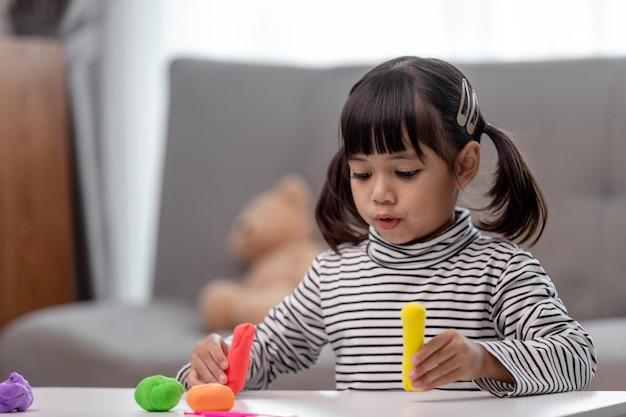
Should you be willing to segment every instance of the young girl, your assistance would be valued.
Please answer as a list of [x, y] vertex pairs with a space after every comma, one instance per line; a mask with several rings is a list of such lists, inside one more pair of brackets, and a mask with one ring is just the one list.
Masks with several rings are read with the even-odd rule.
[[[536, 259], [509, 240], [534, 243], [543, 230], [548, 212], [542, 193], [514, 143], [504, 132], [484, 121], [472, 85], [456, 67], [438, 60], [402, 56], [372, 69], [352, 89], [340, 117], [343, 144], [330, 165], [315, 213], [319, 227], [331, 249], [318, 256], [297, 288], [268, 314], [256, 328], [246, 389], [265, 389], [279, 373], [296, 372], [314, 365], [322, 347], [329, 342], [336, 356], [336, 389], [402, 390], [402, 339], [401, 308], [410, 301], [422, 304], [428, 310], [424, 347], [411, 357], [413, 368], [409, 376], [415, 388], [432, 389], [487, 390], [497, 396], [516, 396], [584, 389], [595, 374], [596, 358], [592, 340], [580, 325], [569, 316], [552, 283]], [[491, 216], [474, 226], [468, 210], [457, 207], [459, 195], [477, 174], [481, 158], [480, 139], [483, 134], [490, 137], [498, 153], [498, 166], [485, 211]], [[207, 382], [225, 383], [227, 342], [214, 333], [196, 344], [190, 363], [181, 369], [177, 378], [188, 387]], [[504, 236], [500, 238], [483, 236], [479, 229]]]

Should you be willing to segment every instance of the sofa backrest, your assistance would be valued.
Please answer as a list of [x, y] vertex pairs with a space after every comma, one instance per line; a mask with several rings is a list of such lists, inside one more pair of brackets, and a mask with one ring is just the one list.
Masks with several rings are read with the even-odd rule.
[[169, 123], [162, 186], [162, 198], [155, 272], [155, 296], [173, 296], [193, 300], [202, 284], [219, 277], [238, 277], [242, 274], [241, 266], [234, 261], [225, 244], [228, 231], [235, 217], [252, 197], [274, 185], [281, 176], [288, 172], [301, 173], [317, 194], [325, 178], [326, 165], [338, 147], [338, 123], [340, 110], [350, 85], [364, 73], [365, 68], [340, 68], [328, 70], [230, 63], [196, 59], [178, 59], [173, 62], [170, 69]]
[[[200, 287], [213, 278], [241, 276], [241, 267], [232, 258], [225, 245], [228, 229], [244, 204], [253, 196], [270, 187], [286, 172], [299, 172], [308, 180], [316, 193], [321, 187], [329, 160], [338, 148], [339, 138], [338, 124], [341, 107], [351, 87], [370, 67], [308, 68], [252, 64], [181, 58], [172, 63], [170, 73], [170, 101], [166, 154], [163, 176], [155, 276], [155, 297], [172, 297], [194, 302]], [[459, 64], [476, 88], [480, 104], [488, 122], [515, 133], [546, 193], [550, 210], [549, 222], [543, 238], [531, 250], [540, 260], [553, 279], [570, 312], [578, 319], [626, 314], [626, 304], [621, 301], [626, 260], [622, 253], [626, 245], [626, 223], [619, 216], [626, 213], [626, 144], [623, 137], [626, 130], [626, 59], [595, 59], [546, 62]], [[486, 160], [493, 153], [488, 138], [483, 138]]]
[[515, 133], [545, 193], [549, 208], [548, 225], [539, 243], [530, 249], [541, 262], [555, 283], [571, 314], [577, 319], [626, 315], [626, 304], [623, 300], [626, 286], [626, 163], [626, 58], [465, 65], [464, 69], [474, 84], [487, 121]]

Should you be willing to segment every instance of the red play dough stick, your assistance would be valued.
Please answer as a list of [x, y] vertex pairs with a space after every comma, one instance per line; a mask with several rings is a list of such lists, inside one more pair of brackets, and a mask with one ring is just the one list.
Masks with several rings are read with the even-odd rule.
[[249, 357], [255, 333], [255, 326], [249, 323], [244, 323], [236, 326], [234, 330], [232, 342], [227, 358], [229, 365], [225, 372], [228, 379], [226, 386], [230, 387], [235, 395], [244, 387], [247, 374], [249, 362]]

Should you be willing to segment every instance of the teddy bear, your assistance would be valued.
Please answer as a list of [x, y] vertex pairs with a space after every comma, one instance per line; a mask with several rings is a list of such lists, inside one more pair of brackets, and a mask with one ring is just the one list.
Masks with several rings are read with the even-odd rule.
[[201, 290], [198, 303], [202, 321], [207, 328], [214, 331], [232, 329], [239, 323], [259, 323], [267, 314], [269, 310], [289, 294], [302, 279], [315, 257], [325, 250], [316, 236], [314, 220], [311, 208], [311, 191], [304, 179], [296, 174], [287, 174], [270, 189], [259, 194], [246, 205], [236, 218], [229, 233], [228, 242], [229, 250], [237, 260], [244, 263], [246, 271], [241, 278], [215, 278]]

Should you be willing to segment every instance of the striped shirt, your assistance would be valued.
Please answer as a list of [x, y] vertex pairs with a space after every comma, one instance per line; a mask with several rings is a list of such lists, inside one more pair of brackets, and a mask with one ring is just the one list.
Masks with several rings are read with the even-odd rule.
[[[269, 313], [259, 325], [253, 345], [246, 389], [265, 389], [280, 373], [294, 373], [314, 365], [323, 346], [329, 342], [336, 356], [336, 386], [338, 390], [402, 390], [402, 326], [399, 310], [408, 302], [421, 303], [427, 310], [425, 342], [447, 329], [455, 329], [464, 336], [483, 345], [513, 376], [514, 384], [485, 379], [454, 383], [440, 388], [450, 390], [486, 390], [498, 396], [513, 396], [579, 390], [588, 386], [595, 372], [596, 358], [592, 340], [580, 325], [569, 316], [551, 281], [536, 259], [530, 254], [507, 240], [484, 236], [472, 224], [470, 212], [458, 208], [456, 223], [442, 234], [427, 242], [399, 245], [387, 243], [371, 227], [368, 239], [357, 245], [341, 245], [339, 254], [329, 250], [318, 256], [297, 288]], [[189, 370], [189, 364], [179, 371], [178, 379], [184, 383]]]

